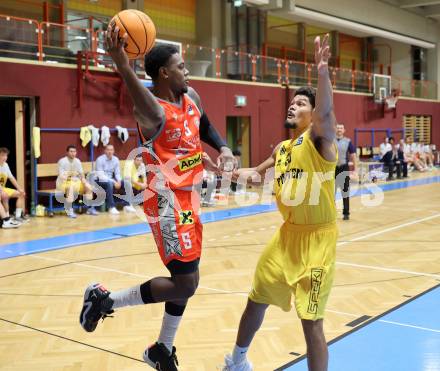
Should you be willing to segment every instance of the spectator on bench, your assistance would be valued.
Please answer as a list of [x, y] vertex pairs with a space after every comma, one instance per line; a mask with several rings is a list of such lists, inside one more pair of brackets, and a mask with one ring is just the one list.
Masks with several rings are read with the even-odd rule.
[[416, 169], [421, 172], [425, 172], [426, 168], [424, 164], [418, 157], [418, 152], [417, 154], [418, 147], [417, 143], [413, 143], [412, 137], [408, 136], [407, 138], [406, 136], [406, 142], [404, 148], [404, 152], [406, 155], [407, 161], [410, 167], [412, 165]]
[[[17, 198], [15, 214], [15, 218], [18, 222], [23, 223], [29, 221], [29, 218], [24, 218], [25, 192], [19, 185], [16, 179], [11, 172], [9, 167], [7, 163], [7, 159], [10, 152], [7, 148], [2, 147], [0, 150], [0, 187], [2, 190], [0, 198], [6, 214], [9, 218], [9, 202], [10, 198]], [[10, 188], [6, 187], [7, 180], [9, 180], [15, 188]]]
[[[393, 175], [396, 171], [397, 178], [401, 180], [402, 166], [399, 157], [398, 150], [398, 146], [394, 144], [394, 137], [388, 138], [389, 144], [391, 146], [391, 150], [386, 152], [384, 156], [382, 157], [382, 161], [384, 165], [388, 170], [388, 176], [386, 180], [393, 180]], [[387, 149], [389, 148], [387, 145]]]
[[[131, 188], [133, 193], [131, 195], [136, 196], [147, 188], [146, 168], [142, 158], [142, 154], [138, 154], [134, 159], [131, 165], [128, 173], [124, 178], [124, 188], [127, 195], [127, 189]], [[136, 211], [131, 202], [123, 209], [127, 212], [136, 212]]]
[[[7, 214], [1, 202], [0, 203], [0, 219], [1, 228], [4, 229], [9, 229], [16, 228], [20, 227], [21, 223], [17, 221], [10, 218]], [[0, 186], [0, 199], [2, 195], [2, 189]]]
[[[106, 196], [106, 205], [110, 214], [115, 215], [119, 214], [119, 212], [116, 208], [113, 194], [114, 190], [120, 190], [122, 186], [122, 180], [120, 170], [120, 163], [118, 158], [114, 154], [114, 149], [113, 145], [109, 144], [105, 146], [104, 154], [98, 157], [96, 161], [96, 170], [98, 179], [97, 184], [105, 190]], [[128, 202], [122, 199], [121, 202], [123, 203], [125, 212], [131, 212], [135, 211], [129, 204]]]
[[403, 178], [407, 178], [408, 176], [408, 164], [409, 160], [405, 152], [405, 143], [404, 139], [402, 139], [399, 141], [398, 148], [398, 158], [402, 167]]
[[[65, 205], [66, 215], [70, 218], [76, 218], [77, 216], [73, 209], [72, 204], [76, 199], [78, 195], [83, 195], [87, 200], [92, 200], [93, 196], [92, 186], [86, 180], [81, 162], [77, 157], [77, 149], [73, 144], [66, 147], [66, 156], [62, 158], [58, 161], [58, 166], [57, 189], [63, 192], [65, 196]], [[88, 215], [97, 215], [97, 212], [94, 207], [90, 207], [86, 210]]]
[[390, 138], [386, 137], [384, 138], [384, 142], [380, 144], [380, 150], [381, 160], [379, 161], [383, 162], [384, 157], [388, 152], [392, 151], [392, 147], [390, 143], [389, 144], [389, 139]]

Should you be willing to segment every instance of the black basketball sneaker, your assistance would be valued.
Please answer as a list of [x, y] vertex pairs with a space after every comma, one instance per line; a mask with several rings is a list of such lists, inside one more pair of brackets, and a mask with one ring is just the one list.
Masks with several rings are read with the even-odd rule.
[[157, 370], [164, 371], [177, 371], [178, 361], [176, 355], [176, 349], [174, 346], [171, 353], [164, 344], [156, 342], [144, 351], [143, 358], [145, 362], [153, 368]]
[[93, 332], [96, 328], [98, 323], [101, 318], [105, 318], [114, 312], [112, 309], [113, 301], [109, 296], [110, 292], [99, 283], [95, 283], [87, 287], [84, 294], [84, 298], [83, 307], [80, 316], [80, 323], [86, 332]]

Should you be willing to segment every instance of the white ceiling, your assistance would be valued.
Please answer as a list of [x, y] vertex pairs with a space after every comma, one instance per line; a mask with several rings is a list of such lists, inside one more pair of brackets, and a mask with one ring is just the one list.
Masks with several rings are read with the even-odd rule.
[[430, 0], [380, 0], [383, 2], [390, 4], [399, 8], [403, 10], [409, 11], [422, 16], [440, 21], [440, 1]]

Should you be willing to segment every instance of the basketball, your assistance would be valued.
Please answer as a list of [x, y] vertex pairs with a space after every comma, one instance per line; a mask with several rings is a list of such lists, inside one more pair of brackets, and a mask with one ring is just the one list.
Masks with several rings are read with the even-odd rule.
[[125, 50], [129, 59], [136, 59], [145, 55], [154, 45], [156, 37], [156, 29], [154, 24], [148, 15], [140, 11], [132, 9], [124, 10], [115, 15], [110, 22], [111, 27], [119, 26], [119, 36], [121, 39], [126, 32], [128, 36], [127, 41], [127, 45], [125, 46]]

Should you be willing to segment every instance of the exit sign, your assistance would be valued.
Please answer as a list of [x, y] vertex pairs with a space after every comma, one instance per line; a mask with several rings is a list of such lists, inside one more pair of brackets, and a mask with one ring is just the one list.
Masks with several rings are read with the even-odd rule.
[[235, 106], [238, 107], [245, 107], [247, 104], [247, 98], [246, 96], [236, 95], [235, 98]]

